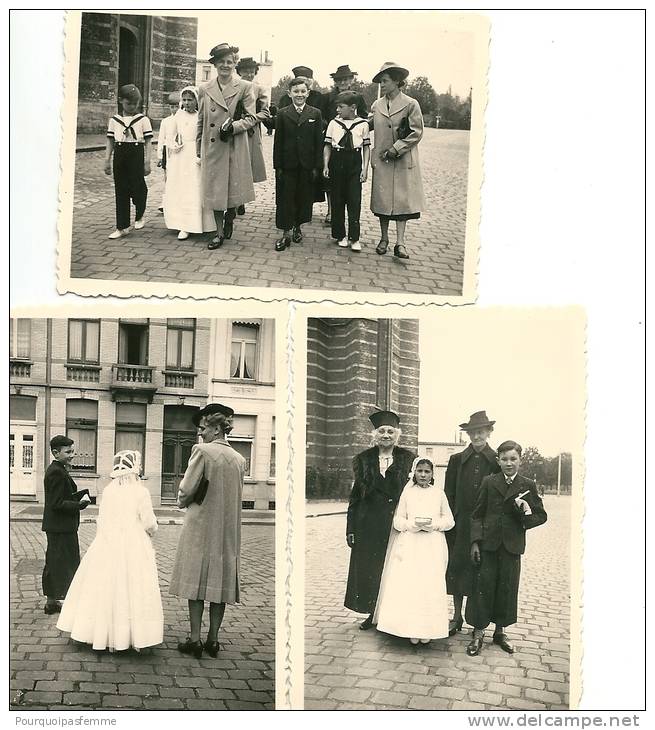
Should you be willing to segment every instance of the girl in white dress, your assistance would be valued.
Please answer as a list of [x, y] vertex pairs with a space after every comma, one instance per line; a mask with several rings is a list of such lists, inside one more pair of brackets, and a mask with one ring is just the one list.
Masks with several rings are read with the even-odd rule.
[[124, 650], [134, 646], [137, 650], [163, 643], [163, 613], [154, 552], [150, 537], [158, 529], [148, 490], [140, 484], [141, 457], [138, 451], [121, 451], [116, 454], [111, 474], [112, 480], [103, 491], [99, 509], [96, 536], [82, 560], [67, 594], [57, 625], [60, 630], [70, 633], [72, 639], [92, 645], [95, 650]]
[[178, 240], [186, 240], [190, 233], [199, 233], [217, 230], [212, 210], [203, 215], [201, 187], [200, 160], [196, 153], [196, 141], [198, 118], [198, 92], [196, 87], [188, 86], [180, 92], [180, 107], [174, 116], [168, 130], [166, 176], [164, 200], [164, 214], [165, 224], [168, 229], [179, 231]]
[[449, 614], [445, 577], [448, 558], [448, 550], [444, 532], [452, 528], [455, 523], [443, 489], [434, 484], [432, 461], [419, 456], [415, 461], [397, 506], [377, 603], [377, 627], [379, 631], [410, 639], [413, 645], [448, 636]]

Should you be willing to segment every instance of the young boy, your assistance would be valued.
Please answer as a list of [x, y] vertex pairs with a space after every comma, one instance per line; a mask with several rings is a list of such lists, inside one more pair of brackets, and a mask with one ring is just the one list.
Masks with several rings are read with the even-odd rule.
[[[336, 240], [341, 248], [348, 248], [349, 242], [353, 251], [361, 252], [360, 236], [361, 184], [366, 181], [370, 155], [370, 138], [368, 122], [357, 115], [357, 95], [349, 90], [337, 95], [337, 115], [329, 124], [326, 131], [323, 159], [323, 176], [330, 181], [330, 191], [332, 207], [331, 228], [332, 238]], [[346, 242], [345, 215], [346, 207], [348, 212], [348, 239]]]
[[134, 228], [138, 230], [144, 227], [143, 216], [145, 212], [147, 197], [147, 188], [144, 177], [150, 174], [152, 129], [151, 121], [144, 115], [136, 112], [141, 104], [141, 95], [139, 89], [132, 83], [119, 88], [119, 103], [122, 111], [121, 115], [116, 114], [109, 121], [108, 128], [104, 172], [109, 176], [112, 172], [111, 158], [113, 153], [113, 174], [115, 187], [116, 209], [116, 230], [109, 235], [109, 239], [117, 239], [127, 234], [130, 226], [130, 200], [135, 204], [136, 212]]
[[42, 531], [46, 532], [47, 544], [44, 569], [42, 576], [42, 588], [47, 600], [43, 611], [47, 614], [57, 613], [62, 609], [58, 599], [64, 599], [80, 562], [79, 546], [77, 533], [80, 520], [79, 513], [91, 503], [87, 490], [78, 491], [75, 483], [69, 474], [67, 468], [72, 462], [75, 452], [73, 440], [63, 435], [58, 435], [50, 440], [50, 447], [53, 459], [44, 476], [44, 510], [42, 522]]
[[[172, 92], [168, 97], [168, 102], [170, 111], [170, 115], [161, 120], [157, 142], [157, 155], [158, 159], [157, 166], [163, 169], [164, 173], [164, 183], [166, 180], [166, 166], [168, 153], [166, 149], [174, 143], [174, 132], [175, 126], [174, 121], [174, 117], [180, 107], [180, 96], [179, 92]], [[163, 212], [165, 203], [165, 185], [162, 194], [162, 200], [158, 211]]]
[[491, 621], [496, 624], [492, 641], [507, 653], [514, 653], [513, 647], [503, 629], [517, 621], [517, 609], [521, 556], [525, 550], [525, 531], [546, 522], [547, 516], [534, 482], [518, 474], [521, 461], [522, 446], [513, 441], [505, 441], [498, 448], [498, 462], [502, 472], [486, 477], [482, 482], [476, 504], [471, 515], [471, 559], [478, 570], [466, 608], [466, 621], [474, 627], [473, 638], [466, 648], [469, 656], [477, 656], [482, 648], [485, 630]]
[[323, 142], [321, 110], [306, 104], [310, 83], [300, 76], [290, 81], [289, 88], [292, 104], [279, 110], [276, 119], [276, 131], [273, 148], [273, 162], [276, 173], [276, 227], [282, 230], [282, 236], [275, 244], [275, 251], [283, 251], [291, 245], [291, 241], [300, 242], [303, 236], [301, 229], [302, 224], [311, 221], [314, 198], [314, 186], [322, 166], [322, 150]]

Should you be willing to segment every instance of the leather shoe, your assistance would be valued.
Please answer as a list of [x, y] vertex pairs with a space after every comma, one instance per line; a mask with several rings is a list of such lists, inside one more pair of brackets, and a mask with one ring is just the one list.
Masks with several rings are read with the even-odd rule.
[[378, 255], [382, 255], [386, 254], [388, 247], [389, 243], [388, 240], [381, 239], [375, 249]]
[[514, 646], [508, 641], [508, 637], [505, 633], [493, 634], [493, 643], [498, 645], [504, 651], [510, 654], [514, 654]]
[[460, 616], [460, 618], [456, 620], [449, 620], [449, 636], [454, 636], [456, 633], [461, 631], [463, 627], [463, 620]]
[[476, 656], [480, 654], [483, 644], [484, 636], [475, 637], [475, 635], [467, 646], [466, 651], [467, 655], [472, 656]]
[[303, 234], [300, 227], [294, 227], [292, 235], [292, 238], [293, 242], [298, 243], [303, 239]]
[[224, 240], [224, 236], [220, 235], [222, 236], [217, 236], [213, 239], [207, 244], [207, 250], [214, 250], [220, 248], [223, 244]]
[[370, 615], [359, 625], [360, 630], [367, 630], [373, 627], [373, 617], [374, 616]]
[[284, 236], [277, 241], [276, 240], [275, 247], [275, 251], [281, 252], [290, 247], [291, 243], [291, 238], [287, 236]]
[[199, 640], [194, 642], [188, 637], [185, 642], [179, 643], [177, 647], [178, 651], [185, 654], [193, 655], [195, 658], [200, 659], [202, 655], [203, 649], [203, 643]]
[[204, 647], [206, 653], [210, 655], [212, 658], [216, 658], [220, 649], [220, 645], [218, 641], [214, 641], [212, 642], [206, 641]]
[[240, 205], [236, 210], [236, 214], [241, 216], [245, 215], [246, 211], [245, 205]]
[[231, 239], [233, 232], [233, 220], [227, 220], [224, 222], [223, 233], [223, 238], [227, 240]]
[[46, 603], [44, 607], [44, 614], [50, 615], [61, 612], [62, 606], [59, 602], [55, 603]]
[[406, 250], [405, 246], [401, 244], [396, 244], [394, 247], [394, 256], [401, 259], [409, 259], [409, 255]]

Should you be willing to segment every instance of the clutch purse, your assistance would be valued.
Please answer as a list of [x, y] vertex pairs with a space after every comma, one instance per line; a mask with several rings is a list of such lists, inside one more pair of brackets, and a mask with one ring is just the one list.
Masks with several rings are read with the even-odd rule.
[[397, 134], [398, 139], [404, 139], [410, 135], [411, 131], [408, 120], [407, 116], [402, 118], [398, 127]]
[[432, 522], [432, 518], [430, 517], [416, 517], [415, 520], [415, 524], [419, 525], [424, 526], [430, 525]]
[[208, 481], [204, 476], [198, 488], [194, 494], [192, 501], [194, 503], [201, 505], [206, 497], [208, 486]]

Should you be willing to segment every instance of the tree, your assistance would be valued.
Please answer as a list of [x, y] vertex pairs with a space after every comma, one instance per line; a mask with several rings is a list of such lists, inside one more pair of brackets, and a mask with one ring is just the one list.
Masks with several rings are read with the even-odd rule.
[[271, 103], [277, 106], [282, 96], [288, 92], [288, 86], [290, 81], [292, 80], [293, 76], [289, 75], [285, 75], [280, 78], [276, 85], [272, 87], [271, 94]]
[[407, 95], [417, 100], [424, 115], [429, 114], [435, 114], [437, 109], [437, 95], [434, 89], [429, 82], [427, 77], [419, 76], [407, 83], [403, 90]]
[[538, 447], [530, 446], [523, 450], [521, 468], [521, 472], [530, 479], [534, 479], [537, 483], [542, 484], [546, 483], [546, 461], [537, 448]]

